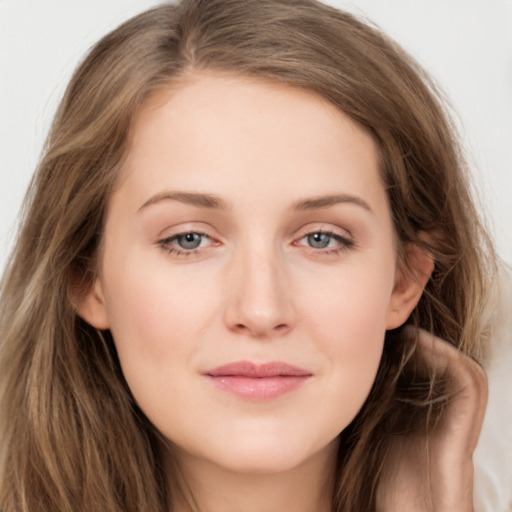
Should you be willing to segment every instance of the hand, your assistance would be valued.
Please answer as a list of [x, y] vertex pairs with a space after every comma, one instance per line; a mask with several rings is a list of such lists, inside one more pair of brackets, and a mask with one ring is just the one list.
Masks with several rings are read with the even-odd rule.
[[436, 373], [445, 374], [448, 379], [447, 392], [450, 398], [433, 431], [428, 434], [421, 432], [396, 438], [386, 459], [377, 494], [377, 512], [473, 512], [473, 468], [472, 455], [476, 447], [482, 426], [487, 400], [487, 379], [481, 367], [450, 344], [420, 329], [419, 338], [419, 348], [425, 361]]

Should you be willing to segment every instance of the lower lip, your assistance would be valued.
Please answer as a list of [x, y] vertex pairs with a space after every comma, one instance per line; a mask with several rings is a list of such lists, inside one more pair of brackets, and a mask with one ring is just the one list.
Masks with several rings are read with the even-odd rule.
[[306, 382], [310, 375], [303, 376], [277, 376], [258, 378], [242, 376], [209, 376], [217, 386], [226, 391], [230, 392], [243, 398], [255, 400], [269, 400], [277, 398], [291, 392], [299, 387]]

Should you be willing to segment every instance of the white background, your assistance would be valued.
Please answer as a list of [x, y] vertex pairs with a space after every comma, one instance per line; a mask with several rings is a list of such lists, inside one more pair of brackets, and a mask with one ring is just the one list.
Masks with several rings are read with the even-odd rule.
[[[512, 0], [327, 0], [332, 5], [349, 9], [370, 18], [407, 49], [430, 71], [447, 94], [458, 115], [465, 146], [468, 152], [476, 189], [491, 225], [499, 252], [506, 261], [512, 264], [512, 206], [508, 198], [512, 191]], [[0, 0], [0, 271], [3, 267], [15, 235], [16, 219], [26, 187], [35, 166], [54, 111], [73, 70], [87, 49], [104, 34], [132, 15], [160, 2], [152, 0]]]

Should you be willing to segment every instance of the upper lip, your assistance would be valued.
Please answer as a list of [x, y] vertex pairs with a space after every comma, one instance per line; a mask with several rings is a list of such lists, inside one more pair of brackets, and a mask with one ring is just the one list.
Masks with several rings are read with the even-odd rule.
[[213, 377], [221, 377], [234, 376], [256, 378], [287, 377], [299, 377], [312, 376], [311, 372], [284, 362], [272, 362], [260, 364], [253, 363], [249, 361], [239, 361], [217, 367], [204, 373]]

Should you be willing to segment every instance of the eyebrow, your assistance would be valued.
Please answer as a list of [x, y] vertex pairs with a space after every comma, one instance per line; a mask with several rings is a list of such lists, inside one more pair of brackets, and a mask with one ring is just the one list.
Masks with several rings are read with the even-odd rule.
[[174, 191], [167, 191], [156, 194], [149, 199], [139, 208], [139, 211], [151, 205], [165, 201], [176, 201], [207, 209], [227, 209], [228, 207], [226, 202], [219, 197], [211, 194]]
[[[212, 194], [176, 191], [165, 191], [156, 194], [150, 198], [140, 207], [138, 211], [142, 210], [154, 204], [166, 201], [176, 201], [202, 208], [211, 209], [219, 209], [224, 210], [228, 209], [228, 204], [220, 197]], [[353, 204], [373, 213], [373, 211], [367, 202], [360, 197], [347, 194], [333, 194], [299, 200], [293, 203], [291, 209], [297, 211], [303, 211], [328, 208], [340, 204]]]
[[293, 204], [292, 209], [300, 211], [307, 210], [322, 209], [337, 205], [338, 204], [354, 204], [366, 210], [371, 213], [374, 213], [369, 204], [360, 197], [347, 194], [334, 194], [332, 195], [321, 196], [298, 201]]

